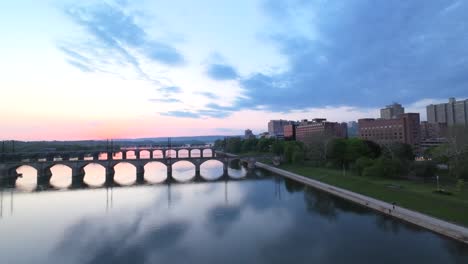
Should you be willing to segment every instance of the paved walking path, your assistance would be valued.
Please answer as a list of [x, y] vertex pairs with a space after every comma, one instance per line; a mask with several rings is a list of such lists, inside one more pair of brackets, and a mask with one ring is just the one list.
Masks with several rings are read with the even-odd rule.
[[444, 221], [427, 215], [396, 206], [392, 204], [340, 188], [315, 180], [287, 171], [262, 163], [256, 161], [256, 166], [270, 171], [300, 182], [318, 189], [332, 194], [372, 209], [422, 227], [432, 231], [455, 239], [464, 243], [468, 244], [468, 228]]

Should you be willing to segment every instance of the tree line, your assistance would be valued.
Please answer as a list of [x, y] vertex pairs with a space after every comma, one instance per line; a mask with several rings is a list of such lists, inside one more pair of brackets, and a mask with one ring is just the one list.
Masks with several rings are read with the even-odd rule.
[[239, 137], [232, 137], [215, 141], [214, 147], [227, 152], [237, 154], [250, 152], [271, 153], [282, 158], [282, 163], [301, 164], [306, 163], [312, 166], [351, 170], [360, 175], [369, 176], [398, 177], [412, 176], [423, 177], [434, 177], [437, 171], [437, 163], [449, 164], [449, 170], [457, 179], [468, 179], [468, 153], [467, 149], [468, 141], [464, 136], [468, 134], [459, 133], [455, 141], [450, 140], [448, 144], [439, 147], [431, 151], [432, 158], [428, 158], [423, 161], [415, 161], [415, 154], [411, 145], [396, 142], [384, 145], [380, 145], [372, 141], [355, 138], [348, 139], [319, 136], [311, 138], [304, 143], [295, 141], [287, 141], [270, 138], [252, 139], [243, 139]]

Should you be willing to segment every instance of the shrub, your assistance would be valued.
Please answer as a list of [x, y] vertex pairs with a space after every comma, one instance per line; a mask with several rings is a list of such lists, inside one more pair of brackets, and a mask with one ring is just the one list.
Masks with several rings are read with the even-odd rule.
[[433, 161], [418, 161], [413, 163], [412, 173], [414, 176], [427, 178], [432, 177], [434, 177], [437, 170], [437, 168]]
[[365, 168], [370, 167], [374, 164], [374, 161], [371, 159], [366, 157], [362, 157], [358, 159], [357, 159], [354, 166], [356, 171], [357, 171], [358, 175], [362, 175]]

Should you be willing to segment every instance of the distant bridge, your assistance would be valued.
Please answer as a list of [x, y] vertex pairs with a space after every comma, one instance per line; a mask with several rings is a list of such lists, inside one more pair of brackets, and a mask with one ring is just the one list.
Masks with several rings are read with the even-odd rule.
[[[37, 171], [37, 179], [38, 185], [49, 185], [52, 175], [51, 168], [57, 165], [63, 165], [69, 167], [72, 172], [72, 186], [82, 186], [84, 183], [85, 167], [91, 164], [98, 164], [105, 168], [105, 183], [109, 185], [114, 183], [115, 166], [120, 163], [128, 163], [133, 165], [136, 169], [136, 181], [140, 183], [144, 182], [145, 165], [151, 162], [159, 162], [165, 165], [167, 169], [167, 180], [174, 180], [172, 176], [172, 165], [181, 161], [187, 161], [191, 163], [195, 166], [195, 177], [200, 176], [200, 168], [203, 163], [210, 160], [217, 160], [223, 164], [223, 175], [227, 175], [228, 166], [231, 161], [236, 160], [241, 160], [247, 164], [249, 168], [255, 168], [255, 159], [240, 158], [232, 155], [216, 152], [212, 147], [179, 147], [177, 148], [149, 148], [123, 149], [111, 151], [75, 151], [31, 152], [0, 154], [0, 180], [2, 180], [3, 184], [14, 185], [18, 177], [22, 177], [16, 170], [22, 166], [29, 166], [33, 168]], [[130, 158], [129, 153], [133, 154], [134, 158]]]

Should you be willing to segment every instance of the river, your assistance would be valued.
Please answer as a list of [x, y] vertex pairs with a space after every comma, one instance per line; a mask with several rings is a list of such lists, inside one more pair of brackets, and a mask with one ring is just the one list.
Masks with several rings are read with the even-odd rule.
[[[98, 166], [87, 167], [85, 181], [89, 187], [79, 189], [68, 189], [71, 179], [71, 172], [66, 167], [54, 166], [51, 183], [56, 188], [38, 192], [33, 168], [22, 167], [18, 170], [25, 176], [17, 181], [16, 187], [1, 189], [0, 248], [0, 263], [190, 263], [426, 263], [468, 263], [468, 247], [458, 242], [356, 205], [262, 170], [249, 171], [232, 163], [229, 172], [230, 180], [211, 182], [190, 182], [194, 172], [191, 163], [175, 163], [173, 171], [174, 178], [184, 183], [165, 183], [166, 168], [159, 164], [151, 164], [145, 167], [146, 184], [135, 185], [135, 169], [129, 164], [122, 163], [116, 170], [115, 179], [118, 184], [114, 187], [104, 187], [104, 170]], [[218, 178], [223, 172], [222, 164], [216, 161], [209, 161], [201, 166], [201, 177], [211, 180]]]

